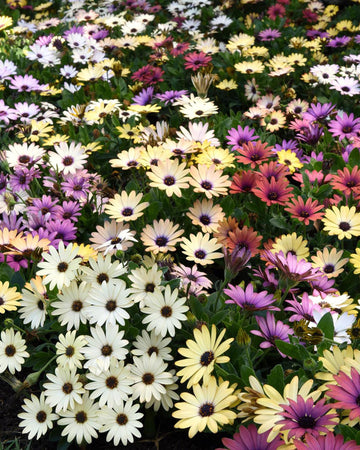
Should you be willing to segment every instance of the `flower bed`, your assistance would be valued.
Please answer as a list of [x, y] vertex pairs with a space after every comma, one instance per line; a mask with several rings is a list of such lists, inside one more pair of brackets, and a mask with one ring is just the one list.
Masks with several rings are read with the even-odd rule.
[[7, 0], [0, 17], [0, 167], [0, 379], [12, 387], [20, 409], [15, 412], [19, 433], [3, 433], [2, 448], [38, 448], [37, 440], [62, 449], [72, 446], [99, 445], [130, 446], [150, 442], [157, 448], [177, 448], [166, 437], [181, 430], [200, 448], [255, 449], [360, 449], [360, 326], [359, 311], [360, 235], [360, 7], [356, 1], [337, 5], [326, 2], [289, 0], [195, 1], [48, 1]]

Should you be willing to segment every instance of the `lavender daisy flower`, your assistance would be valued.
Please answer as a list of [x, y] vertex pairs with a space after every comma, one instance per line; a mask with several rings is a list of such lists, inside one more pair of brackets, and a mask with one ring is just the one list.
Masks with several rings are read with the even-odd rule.
[[272, 41], [281, 36], [281, 32], [276, 29], [274, 29], [268, 28], [268, 29], [261, 31], [258, 35], [258, 36], [260, 39], [260, 41]]
[[236, 150], [241, 149], [241, 148], [244, 143], [248, 143], [250, 141], [254, 141], [260, 137], [256, 135], [254, 135], [255, 131], [254, 129], [250, 129], [247, 125], [244, 129], [239, 125], [236, 130], [235, 128], [230, 129], [228, 133], [230, 133], [225, 137], [228, 139], [227, 144], [233, 146], [232, 150]]
[[323, 129], [320, 125], [316, 124], [309, 124], [307, 128], [303, 129], [301, 133], [296, 134], [296, 138], [308, 144], [313, 146], [316, 145], [324, 133]]
[[311, 321], [314, 322], [313, 312], [315, 305], [311, 300], [306, 292], [302, 294], [302, 299], [301, 304], [293, 295], [293, 300], [285, 300], [290, 306], [284, 308], [285, 311], [290, 311], [295, 313], [289, 319], [290, 322], [299, 321], [303, 319], [307, 321]]
[[20, 271], [23, 267], [25, 270], [28, 266], [28, 262], [21, 254], [13, 255], [7, 254], [9, 255], [6, 255], [6, 264], [16, 272]]
[[79, 221], [77, 217], [81, 215], [81, 208], [78, 202], [72, 201], [64, 201], [57, 212], [55, 217], [60, 220], [69, 219], [74, 222], [75, 222]]
[[67, 219], [68, 220], [51, 220], [47, 225], [47, 230], [51, 233], [56, 233], [54, 238], [52, 241], [51, 245], [57, 248], [61, 240], [66, 246], [76, 239], [76, 233], [77, 229], [71, 221]]
[[[263, 433], [259, 433], [257, 428], [254, 424], [250, 424], [247, 429], [245, 426], [240, 426], [239, 432], [234, 434], [233, 439], [225, 438], [221, 439], [223, 444], [227, 450], [253, 450], [257, 449], [266, 450], [276, 450], [284, 443], [278, 434], [275, 439], [270, 442], [267, 442], [267, 439], [271, 431], [267, 431]], [[223, 449], [216, 449], [219, 450], [225, 450]]]
[[18, 217], [15, 211], [11, 211], [10, 214], [4, 213], [2, 214], [0, 222], [0, 228], [1, 230], [5, 228], [6, 228], [10, 231], [13, 230], [22, 231], [26, 229], [23, 218], [22, 217]]
[[330, 133], [334, 136], [338, 136], [340, 140], [347, 138], [355, 137], [360, 130], [360, 119], [358, 118], [354, 119], [354, 114], [350, 113], [349, 115], [344, 112], [342, 115], [337, 115], [335, 119], [329, 122], [329, 129]]
[[46, 228], [47, 224], [49, 221], [51, 217], [51, 213], [47, 212], [49, 213], [42, 214], [41, 210], [34, 213], [29, 215], [28, 216], [28, 218], [27, 225], [30, 230], [36, 231], [42, 228]]
[[337, 48], [346, 46], [351, 40], [351, 37], [347, 36], [337, 36], [336, 38], [330, 39], [326, 45], [328, 47]]
[[68, 35], [75, 33], [82, 34], [80, 35], [84, 34], [84, 27], [82, 26], [74, 26], [64, 32], [63, 35], [64, 38], [66, 39]]
[[[292, 329], [281, 321], [275, 321], [274, 315], [269, 312], [267, 312], [266, 318], [260, 317], [256, 317], [257, 323], [261, 330], [251, 330], [252, 334], [259, 336], [266, 340], [260, 344], [260, 348], [268, 348], [272, 347], [276, 348], [275, 340], [281, 340], [289, 343], [289, 335], [292, 335], [294, 333]], [[277, 349], [282, 357], [287, 357], [282, 352]]]
[[77, 175], [69, 174], [65, 179], [65, 181], [61, 183], [62, 190], [66, 196], [71, 197], [76, 200], [86, 200], [88, 196], [90, 189], [91, 184], [89, 182], [89, 176]]
[[328, 294], [336, 292], [337, 290], [336, 288], [332, 288], [336, 280], [329, 278], [321, 272], [319, 271], [315, 273], [317, 273], [317, 277], [311, 280], [310, 281], [311, 288], [313, 289], [312, 295], [315, 296], [320, 296], [324, 297]]
[[306, 31], [306, 36], [311, 38], [313, 39], [317, 37], [322, 38], [328, 38], [329, 36], [329, 32], [313, 29]]
[[347, 76], [345, 77], [337, 77], [329, 81], [330, 89], [332, 89], [336, 90], [341, 93], [341, 94], [346, 95], [351, 97], [360, 93], [360, 86], [357, 80], [354, 78]]
[[4, 193], [6, 190], [8, 182], [8, 179], [6, 175], [2, 173], [0, 173], [0, 194]]
[[304, 441], [296, 440], [295, 439], [294, 443], [296, 450], [354, 450], [359, 447], [354, 440], [350, 441], [344, 442], [344, 437], [341, 435], [336, 435], [336, 436], [328, 431], [325, 435], [315, 437], [311, 435], [306, 435]]
[[325, 104], [317, 103], [318, 104], [311, 103], [310, 107], [303, 115], [303, 119], [308, 121], [311, 122], [318, 120], [320, 121], [326, 118], [332, 113], [335, 107], [336, 106], [331, 104], [333, 103], [323, 103]]
[[16, 111], [5, 104], [4, 100], [1, 99], [0, 102], [0, 122], [4, 122], [7, 126], [10, 122], [10, 120], [16, 120], [17, 118], [17, 116]]
[[153, 97], [154, 87], [150, 86], [152, 87], [145, 88], [137, 95], [133, 97], [133, 103], [136, 104], [144, 106], [145, 105], [151, 103]]
[[0, 60], [0, 81], [11, 79], [11, 76], [16, 74], [17, 70], [17, 67], [13, 62], [6, 59], [5, 61]]
[[11, 174], [9, 178], [10, 185], [13, 191], [17, 192], [21, 190], [25, 190], [29, 188], [31, 182], [36, 178], [40, 178], [39, 169], [32, 167], [29, 168], [23, 167], [15, 170], [14, 174]]
[[272, 305], [276, 300], [273, 296], [269, 294], [265, 291], [262, 291], [259, 293], [254, 292], [252, 284], [251, 283], [246, 287], [245, 291], [239, 286], [234, 286], [229, 284], [230, 289], [224, 289], [224, 293], [228, 295], [232, 300], [226, 300], [225, 303], [234, 303], [236, 304], [245, 310], [250, 311], [270, 310], [277, 311], [280, 309]]
[[183, 95], [187, 95], [189, 91], [185, 90], [178, 90], [180, 91], [168, 90], [170, 91], [166, 91], [162, 94], [157, 94], [155, 97], [159, 99], [165, 103], [165, 105], [172, 104], [175, 100], [179, 98]]
[[11, 83], [9, 86], [10, 89], [16, 90], [19, 92], [24, 92], [41, 91], [43, 90], [43, 86], [39, 84], [39, 81], [31, 75], [27, 75], [21, 76], [23, 75], [16, 75], [12, 78]]
[[313, 398], [309, 398], [305, 401], [301, 395], [298, 395], [296, 401], [289, 398], [289, 405], [284, 404], [279, 406], [283, 408], [283, 412], [278, 413], [285, 418], [277, 423], [282, 425], [281, 431], [288, 431], [288, 437], [304, 438], [306, 432], [307, 433], [315, 437], [319, 436], [320, 433], [327, 433], [329, 429], [334, 428], [336, 424], [339, 420], [334, 409], [330, 410], [333, 405], [325, 405], [325, 399], [318, 401], [315, 405]]
[[37, 105], [33, 103], [29, 104], [26, 102], [19, 102], [14, 104], [15, 110], [17, 117], [21, 122], [26, 123], [30, 123], [31, 119], [35, 117], [40, 111], [40, 109]]
[[43, 215], [50, 214], [49, 218], [53, 218], [56, 214], [59, 209], [58, 201], [57, 199], [53, 200], [51, 196], [44, 195], [40, 198], [32, 198], [32, 205], [27, 208], [28, 215], [37, 215], [39, 211]]

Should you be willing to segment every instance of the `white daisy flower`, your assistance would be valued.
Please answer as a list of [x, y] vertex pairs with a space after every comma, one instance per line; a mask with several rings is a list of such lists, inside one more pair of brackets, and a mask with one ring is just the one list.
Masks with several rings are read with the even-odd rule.
[[86, 341], [83, 335], [76, 337], [76, 330], [73, 331], [68, 331], [65, 336], [64, 334], [59, 335], [59, 341], [56, 345], [56, 354], [59, 355], [56, 360], [57, 364], [62, 367], [66, 367], [71, 370], [74, 368], [82, 368], [82, 364], [81, 361], [85, 358], [81, 353], [81, 349], [86, 345]]
[[125, 309], [130, 307], [133, 304], [131, 299], [129, 298], [130, 290], [126, 288], [126, 283], [122, 280], [118, 280], [116, 285], [106, 284], [104, 281], [100, 286], [96, 284], [90, 292], [90, 297], [89, 301], [90, 305], [86, 309], [86, 314], [88, 315], [90, 323], [95, 323], [101, 326], [105, 323], [125, 325], [125, 319], [129, 319], [130, 315]]
[[44, 392], [42, 392], [39, 398], [32, 394], [31, 395], [31, 399], [24, 399], [24, 404], [21, 406], [24, 412], [18, 413], [18, 418], [23, 419], [18, 425], [23, 428], [22, 432], [23, 434], [28, 433], [28, 440], [34, 439], [35, 435], [37, 439], [46, 434], [48, 430], [53, 428], [53, 421], [57, 419], [58, 415], [52, 412], [52, 408], [46, 403]]
[[27, 143], [18, 144], [20, 143], [15, 143], [11, 145], [10, 144], [8, 150], [5, 151], [5, 155], [7, 164], [11, 167], [30, 167], [28, 166], [37, 167], [41, 162], [42, 158], [45, 153], [45, 150], [34, 143], [29, 144]]
[[51, 151], [48, 153], [49, 157], [49, 163], [52, 167], [58, 171], [62, 172], [64, 175], [69, 174], [75, 174], [79, 170], [83, 169], [87, 159], [88, 155], [85, 150], [81, 143], [76, 144], [75, 142], [71, 142], [70, 144], [66, 142], [60, 142], [59, 144], [54, 146], [55, 152]]
[[82, 398], [81, 403], [75, 403], [73, 407], [65, 411], [60, 412], [61, 417], [58, 421], [58, 424], [65, 427], [60, 435], [66, 436], [68, 442], [75, 440], [80, 445], [85, 441], [90, 444], [93, 438], [99, 437], [97, 432], [101, 425], [98, 418], [99, 414], [99, 404], [94, 402], [89, 398], [89, 394], [86, 392]]
[[37, 275], [45, 275], [43, 282], [45, 285], [50, 284], [51, 291], [56, 286], [61, 289], [65, 286], [70, 286], [71, 281], [75, 279], [78, 269], [82, 260], [80, 257], [76, 257], [78, 252], [78, 248], [73, 248], [73, 244], [69, 244], [65, 249], [63, 242], [61, 240], [57, 251], [53, 246], [49, 246], [49, 253], [43, 253], [43, 257], [45, 261], [38, 263], [38, 267], [42, 270], [37, 271]]
[[185, 314], [189, 309], [189, 307], [185, 305], [186, 297], [178, 298], [178, 288], [171, 292], [171, 286], [167, 285], [164, 293], [154, 293], [149, 297], [145, 307], [141, 311], [147, 315], [143, 320], [143, 323], [147, 324], [147, 331], [155, 330], [156, 333], [164, 337], [168, 332], [171, 336], [175, 336], [175, 329], [183, 327], [182, 326], [181, 322], [187, 319]]
[[99, 325], [90, 329], [91, 335], [93, 336], [86, 336], [88, 345], [81, 350], [87, 360], [87, 361], [83, 367], [98, 375], [104, 370], [108, 370], [110, 366], [111, 358], [115, 358], [119, 361], [124, 360], [128, 352], [127, 348], [125, 347], [129, 342], [123, 338], [124, 334], [124, 331], [118, 331], [118, 325], [106, 324], [106, 328], [105, 333]]
[[33, 329], [43, 326], [46, 318], [47, 297], [47, 293], [46, 289], [43, 285], [41, 277], [37, 277], [30, 280], [30, 283], [26, 283], [24, 288], [22, 291], [21, 307], [19, 309], [20, 317], [25, 324], [30, 323], [30, 327]]
[[81, 396], [85, 391], [82, 384], [79, 380], [79, 376], [76, 372], [76, 368], [71, 370], [65, 367], [56, 367], [55, 374], [48, 373], [47, 378], [51, 381], [43, 384], [45, 390], [44, 393], [47, 398], [46, 401], [50, 406], [55, 407], [55, 412], [57, 413], [62, 410], [65, 410], [69, 408], [74, 408], [76, 402], [81, 403], [82, 401]]
[[166, 393], [165, 385], [173, 383], [173, 377], [170, 372], [166, 372], [167, 364], [159, 357], [154, 352], [150, 356], [146, 354], [139, 358], [134, 356], [134, 362], [131, 366], [131, 376], [134, 382], [133, 387], [133, 399], [139, 398], [140, 402], [149, 402], [153, 399], [157, 400], [161, 400], [161, 395]]
[[102, 407], [106, 405], [110, 407], [114, 407], [122, 402], [127, 400], [132, 393], [132, 389], [131, 386], [133, 382], [130, 376], [130, 370], [129, 366], [125, 366], [123, 361], [117, 362], [114, 357], [111, 361], [109, 369], [103, 371], [97, 375], [90, 372], [87, 374], [87, 378], [92, 381], [84, 385], [87, 390], [91, 391], [90, 398], [99, 400], [99, 406]]
[[96, 261], [92, 258], [89, 259], [89, 263], [91, 267], [82, 266], [81, 269], [84, 274], [85, 275], [81, 278], [92, 285], [99, 285], [101, 286], [103, 282], [108, 283], [115, 284], [120, 281], [117, 277], [118, 277], [126, 273], [126, 266], [118, 261], [111, 262], [111, 254], [104, 256], [98, 253]]
[[25, 340], [21, 338], [21, 334], [18, 330], [15, 334], [14, 328], [10, 328], [5, 330], [1, 332], [0, 339], [0, 373], [3, 373], [7, 368], [12, 375], [16, 371], [20, 371], [21, 367], [24, 362], [26, 358], [30, 356], [26, 349]]
[[138, 412], [140, 405], [138, 404], [133, 404], [131, 400], [130, 400], [125, 403], [121, 402], [112, 409], [108, 407], [104, 407], [100, 412], [100, 419], [103, 423], [100, 429], [101, 432], [107, 432], [106, 441], [109, 442], [113, 440], [114, 445], [117, 446], [121, 440], [122, 445], [126, 446], [128, 442], [133, 443], [134, 441], [134, 435], [137, 439], [142, 436], [138, 429], [143, 427], [143, 424], [139, 421], [143, 416], [142, 412]]
[[130, 290], [131, 296], [134, 302], [139, 302], [141, 308], [145, 305], [147, 300], [152, 293], [159, 293], [165, 288], [161, 286], [162, 276], [162, 271], [158, 267], [156, 263], [149, 269], [142, 267], [132, 270], [128, 277], [130, 278], [131, 284]]
[[91, 285], [83, 281], [78, 285], [77, 281], [73, 280], [68, 287], [64, 287], [61, 293], [58, 294], [58, 301], [53, 302], [51, 305], [54, 309], [51, 314], [59, 317], [59, 321], [61, 325], [66, 325], [68, 330], [74, 328], [78, 330], [80, 326], [80, 323], [86, 323], [88, 319], [86, 312], [86, 307], [90, 304], [88, 299]]
[[150, 335], [146, 330], [142, 330], [142, 334], [137, 336], [133, 344], [135, 348], [130, 352], [136, 356], [141, 356], [145, 354], [151, 355], [153, 353], [160, 357], [165, 361], [169, 361], [173, 360], [173, 356], [171, 354], [171, 348], [166, 346], [170, 344], [172, 339], [170, 337], [164, 338], [159, 334], [152, 330]]
[[173, 407], [173, 400], [179, 400], [180, 396], [175, 392], [179, 386], [175, 382], [179, 379], [175, 374], [175, 370], [170, 371], [173, 377], [173, 382], [170, 384], [164, 386], [166, 391], [165, 394], [162, 394], [160, 400], [153, 399], [145, 404], [145, 408], [153, 407], [154, 410], [157, 411], [160, 409], [160, 405], [166, 412]]

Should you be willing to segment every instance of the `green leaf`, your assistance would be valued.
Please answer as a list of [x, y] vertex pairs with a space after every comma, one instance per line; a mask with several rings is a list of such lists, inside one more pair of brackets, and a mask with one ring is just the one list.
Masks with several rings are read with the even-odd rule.
[[349, 163], [353, 168], [355, 165], [360, 166], [360, 152], [358, 148], [354, 148], [351, 152], [349, 156]]
[[245, 385], [249, 385], [249, 378], [252, 374], [252, 376], [256, 376], [254, 370], [251, 368], [247, 366], [243, 365], [240, 370], [241, 377], [244, 384]]
[[323, 332], [326, 338], [332, 340], [334, 336], [334, 324], [331, 313], [327, 312], [321, 319], [318, 324], [318, 328], [320, 328]]
[[282, 392], [284, 387], [284, 372], [282, 366], [278, 363], [271, 371], [267, 378], [267, 384], [271, 385], [272, 386], [280, 392]]
[[191, 311], [198, 320], [204, 318], [204, 309], [202, 305], [196, 297], [192, 296], [191, 296], [189, 301], [190, 305]]
[[279, 351], [280, 351], [284, 354], [298, 360], [302, 360], [301, 355], [296, 345], [282, 341], [283, 340], [275, 340], [275, 344]]
[[285, 218], [281, 215], [276, 215], [270, 219], [270, 222], [274, 227], [286, 230], [288, 230], [289, 226]]

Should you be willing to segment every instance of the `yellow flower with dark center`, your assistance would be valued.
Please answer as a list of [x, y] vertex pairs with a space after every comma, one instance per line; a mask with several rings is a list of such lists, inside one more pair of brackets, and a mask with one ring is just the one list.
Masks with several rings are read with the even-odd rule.
[[360, 272], [360, 248], [356, 248], [354, 254], [353, 252], [350, 256], [350, 263], [354, 265], [355, 268], [354, 273], [355, 274], [359, 274]]
[[335, 235], [341, 240], [345, 238], [350, 239], [354, 236], [360, 236], [360, 213], [356, 212], [356, 208], [354, 205], [350, 208], [347, 206], [341, 206], [340, 209], [336, 206], [334, 206], [330, 209], [327, 209], [324, 218], [321, 220], [324, 224], [324, 231], [327, 231], [329, 235]]
[[0, 16], [0, 31], [12, 26], [13, 23], [13, 19], [11, 17], [7, 16]]
[[9, 288], [9, 282], [5, 281], [4, 283], [0, 281], [0, 314], [2, 314], [6, 311], [15, 311], [20, 304], [17, 300], [21, 299], [21, 293], [17, 292], [16, 287]]
[[290, 253], [297, 256], [298, 260], [304, 259], [305, 261], [309, 255], [309, 250], [307, 246], [308, 241], [304, 240], [302, 236], [297, 236], [295, 232], [291, 234], [283, 235], [276, 239], [270, 251], [275, 254], [281, 252], [286, 256]]

